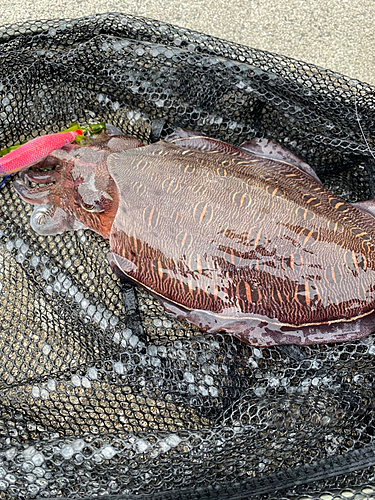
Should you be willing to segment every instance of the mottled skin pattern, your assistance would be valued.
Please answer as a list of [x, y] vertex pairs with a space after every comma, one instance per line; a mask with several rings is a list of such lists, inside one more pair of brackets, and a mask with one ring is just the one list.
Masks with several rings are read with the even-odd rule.
[[[120, 275], [142, 285], [158, 296], [170, 311], [210, 332], [225, 330], [252, 344], [267, 345], [290, 343], [305, 344], [352, 340], [372, 332], [375, 291], [375, 228], [372, 203], [357, 207], [339, 198], [324, 188], [310, 167], [281, 147], [269, 142], [254, 141], [237, 148], [196, 133], [179, 130], [166, 140], [144, 147], [135, 138], [103, 136], [85, 146], [70, 145], [54, 152], [43, 165], [58, 164], [54, 171], [42, 172], [32, 168], [13, 184], [23, 199], [38, 206], [32, 217], [32, 225], [41, 235], [88, 227], [109, 238], [112, 253], [109, 257], [112, 267]], [[42, 187], [30, 188], [29, 180], [41, 184], [54, 183]]]

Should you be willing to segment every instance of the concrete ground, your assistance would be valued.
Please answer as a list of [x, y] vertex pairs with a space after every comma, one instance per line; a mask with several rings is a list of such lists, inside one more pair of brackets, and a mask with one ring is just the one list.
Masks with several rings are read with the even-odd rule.
[[250, 46], [289, 56], [339, 72], [368, 83], [375, 84], [375, 33], [374, 29], [375, 9], [375, 0], [183, 0], [98, 0], [2, 0], [0, 25], [34, 19], [57, 18], [75, 18], [95, 13], [111, 12], [119, 12], [156, 19]]

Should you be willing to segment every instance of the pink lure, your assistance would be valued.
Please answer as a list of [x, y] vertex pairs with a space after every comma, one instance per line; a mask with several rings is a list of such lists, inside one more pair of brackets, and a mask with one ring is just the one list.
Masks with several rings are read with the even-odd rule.
[[53, 150], [58, 149], [67, 144], [73, 142], [77, 135], [82, 135], [82, 129], [69, 132], [64, 132], [51, 134], [38, 137], [22, 145], [18, 148], [0, 158], [0, 175], [4, 174], [9, 174], [17, 172], [27, 168], [45, 159]]

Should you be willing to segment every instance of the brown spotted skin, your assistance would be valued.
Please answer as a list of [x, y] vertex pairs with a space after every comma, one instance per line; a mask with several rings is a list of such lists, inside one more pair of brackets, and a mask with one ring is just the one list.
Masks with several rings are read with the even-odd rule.
[[[96, 202], [100, 210], [95, 214], [102, 222], [93, 224], [92, 214], [82, 214], [73, 202], [74, 195], [61, 208], [84, 225], [105, 235], [99, 228], [110, 226], [111, 263], [120, 273], [145, 287], [160, 298], [170, 311], [209, 331], [226, 330], [252, 344], [265, 345], [288, 343], [306, 344], [355, 339], [371, 332], [375, 300], [375, 228], [373, 216], [336, 197], [306, 172], [288, 162], [262, 157], [218, 141], [197, 135], [176, 133], [165, 142], [121, 151], [121, 147], [105, 157], [110, 179], [107, 185], [113, 180], [118, 192], [118, 209], [109, 222], [106, 210], [101, 211], [106, 195]], [[51, 195], [35, 200], [26, 185], [21, 194], [28, 202], [51, 204]], [[96, 173], [95, 178], [98, 184], [104, 173]]]
[[207, 152], [177, 148], [174, 144], [160, 143], [140, 149], [112, 155], [108, 160], [109, 170], [119, 189], [120, 200], [126, 200], [125, 210], [119, 210], [113, 225], [110, 239], [112, 251], [128, 259], [135, 266], [127, 274], [158, 294], [189, 309], [201, 309], [234, 315], [239, 313], [264, 316], [288, 325], [298, 326], [331, 321], [339, 317], [351, 318], [374, 308], [375, 276], [373, 219], [330, 193], [320, 184], [290, 165], [272, 160], [246, 159], [236, 156], [236, 150], [231, 154], [211, 152], [207, 162]]

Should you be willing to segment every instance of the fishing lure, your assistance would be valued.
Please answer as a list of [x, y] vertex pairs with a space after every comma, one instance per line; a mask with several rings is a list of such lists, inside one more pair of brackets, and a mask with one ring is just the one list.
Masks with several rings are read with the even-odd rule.
[[25, 169], [45, 159], [53, 150], [58, 149], [65, 145], [74, 141], [77, 135], [82, 135], [82, 130], [78, 129], [73, 131], [56, 133], [38, 137], [22, 145], [0, 158], [0, 175], [8, 175]]

